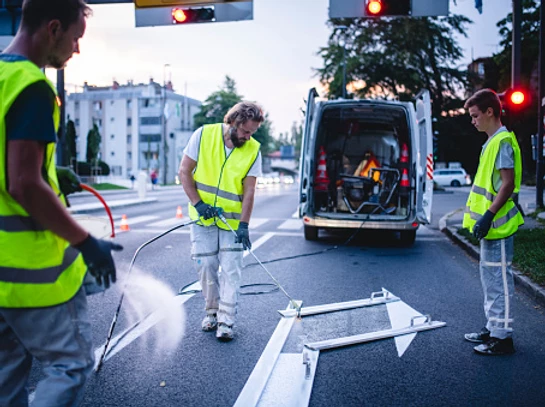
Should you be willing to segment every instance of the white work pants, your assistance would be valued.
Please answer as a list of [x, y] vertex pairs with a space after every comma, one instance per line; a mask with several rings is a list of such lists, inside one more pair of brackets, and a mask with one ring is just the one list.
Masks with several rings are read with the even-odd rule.
[[88, 319], [86, 298], [84, 289], [80, 288], [76, 295], [67, 302], [56, 306], [41, 308], [15, 309], [0, 308], [0, 407], [22, 407], [28, 405], [28, 392], [27, 385], [33, 356], [41, 362], [45, 376], [36, 387], [33, 407], [67, 407], [78, 406], [83, 396], [84, 385], [94, 366], [94, 354], [91, 341], [91, 326]]
[[496, 240], [490, 240], [482, 239], [480, 245], [480, 272], [482, 285], [484, 293], [484, 309], [487, 320], [486, 328], [491, 332], [491, 336], [500, 339], [504, 339], [512, 336], [513, 329], [512, 327], [513, 319], [512, 304], [514, 292], [514, 279], [511, 265], [514, 251], [514, 235], [507, 238]]
[[242, 244], [235, 243], [235, 236], [230, 230], [226, 231], [215, 226], [204, 227], [193, 224], [191, 228], [192, 257], [199, 275], [203, 295], [205, 299], [205, 309], [207, 314], [217, 314], [218, 322], [232, 326], [235, 321], [239, 288], [241, 277], [243, 250]]

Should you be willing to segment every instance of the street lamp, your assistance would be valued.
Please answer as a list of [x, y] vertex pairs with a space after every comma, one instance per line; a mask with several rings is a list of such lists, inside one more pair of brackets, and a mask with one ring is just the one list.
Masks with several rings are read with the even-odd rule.
[[342, 98], [346, 100], [346, 30], [348, 27], [344, 25], [341, 25], [337, 27], [342, 31], [342, 36], [341, 40], [342, 40], [343, 53], [342, 64], [343, 68], [342, 79]]
[[166, 84], [167, 86], [166, 74], [167, 68], [170, 68], [170, 64], [163, 64], [163, 74], [162, 97], [161, 120], [162, 127], [161, 132], [163, 164], [163, 185], [167, 185], [167, 171], [168, 167], [167, 158], [167, 142], [166, 129], [167, 125], [166, 110]]

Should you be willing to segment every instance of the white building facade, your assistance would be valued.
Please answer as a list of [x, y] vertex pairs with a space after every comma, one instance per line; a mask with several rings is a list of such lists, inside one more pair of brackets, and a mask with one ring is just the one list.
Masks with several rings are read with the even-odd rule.
[[84, 85], [82, 92], [68, 94], [66, 98], [66, 119], [75, 121], [77, 161], [86, 161], [87, 141], [88, 133], [96, 123], [101, 137], [101, 142], [98, 158], [108, 164], [112, 176], [126, 179], [133, 175], [137, 178], [139, 171], [157, 172], [159, 183], [174, 183], [183, 151], [194, 129], [193, 116], [200, 111], [201, 102], [175, 93], [170, 82], [162, 86], [151, 79], [148, 84], [132, 84], [120, 85], [115, 81], [111, 87], [100, 87]]

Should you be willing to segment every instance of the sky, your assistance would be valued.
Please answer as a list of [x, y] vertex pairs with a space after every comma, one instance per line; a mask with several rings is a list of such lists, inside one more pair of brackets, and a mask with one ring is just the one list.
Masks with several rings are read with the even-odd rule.
[[[135, 83], [147, 83], [151, 77], [161, 84], [165, 77], [172, 80], [176, 92], [203, 101], [213, 92], [221, 88], [227, 74], [235, 80], [238, 92], [246, 99], [258, 102], [268, 114], [273, 126], [273, 135], [290, 131], [293, 122], [301, 122], [305, 99], [310, 88], [320, 84], [314, 70], [322, 66], [322, 59], [316, 55], [320, 48], [326, 45], [331, 30], [327, 27], [329, 0], [254, 0], [254, 19], [249, 21], [135, 28], [133, 4], [93, 5], [93, 17], [88, 19], [87, 31], [80, 43], [80, 53], [70, 60], [65, 71], [66, 91], [71, 92], [78, 91], [85, 81], [90, 85], [107, 86], [115, 80], [122, 84], [132, 79]], [[513, 0], [483, 0], [483, 13], [479, 14], [474, 5], [474, 0], [450, 0], [449, 13], [465, 15], [473, 21], [467, 32], [469, 38], [459, 38], [465, 58], [459, 63], [466, 65], [474, 58], [489, 56], [499, 50], [499, 38], [496, 23], [510, 12]], [[48, 75], [55, 81], [55, 72], [48, 69]]]

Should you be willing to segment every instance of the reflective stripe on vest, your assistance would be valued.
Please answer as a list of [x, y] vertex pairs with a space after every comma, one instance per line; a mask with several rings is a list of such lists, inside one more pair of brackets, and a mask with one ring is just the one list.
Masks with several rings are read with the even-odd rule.
[[[203, 125], [196, 168], [193, 176], [197, 190], [201, 199], [209, 205], [221, 207], [224, 211], [223, 215], [234, 230], [238, 229], [242, 211], [243, 191], [243, 181], [258, 156], [260, 144], [251, 137], [242, 147], [234, 148], [226, 159], [222, 124]], [[211, 219], [205, 220], [201, 218], [200, 222], [205, 226], [209, 226], [215, 223], [222, 229], [229, 230], [219, 219]], [[188, 209], [190, 218], [194, 220], [199, 219], [198, 212], [190, 203]]]
[[521, 183], [522, 166], [520, 149], [517, 141], [513, 133], [506, 132], [502, 132], [495, 135], [490, 141], [481, 155], [478, 170], [474, 180], [474, 184], [469, 195], [464, 214], [463, 221], [463, 227], [469, 229], [471, 233], [475, 224], [491, 206], [497, 195], [497, 190], [495, 192], [492, 177], [496, 159], [502, 142], [509, 142], [513, 149], [514, 159], [515, 186], [513, 195], [509, 199], [495, 215], [489, 232], [485, 238], [489, 240], [502, 239], [514, 234], [524, 222], [522, 217], [513, 200], [517, 199]]
[[[6, 187], [6, 148], [7, 144], [5, 118], [11, 106], [23, 90], [32, 84], [41, 81], [46, 81], [50, 86], [54, 95], [56, 90], [39, 68], [29, 61], [0, 62], [0, 129], [0, 307], [13, 308], [45, 307], [61, 304], [72, 298], [80, 288], [86, 271], [82, 256], [63, 239], [43, 227], [24, 210], [9, 194]], [[55, 155], [56, 143], [48, 143], [46, 147], [43, 165], [46, 181], [65, 205], [65, 201], [60, 191], [56, 174]], [[52, 117], [56, 130], [59, 126], [60, 112], [58, 105], [53, 101]]]

